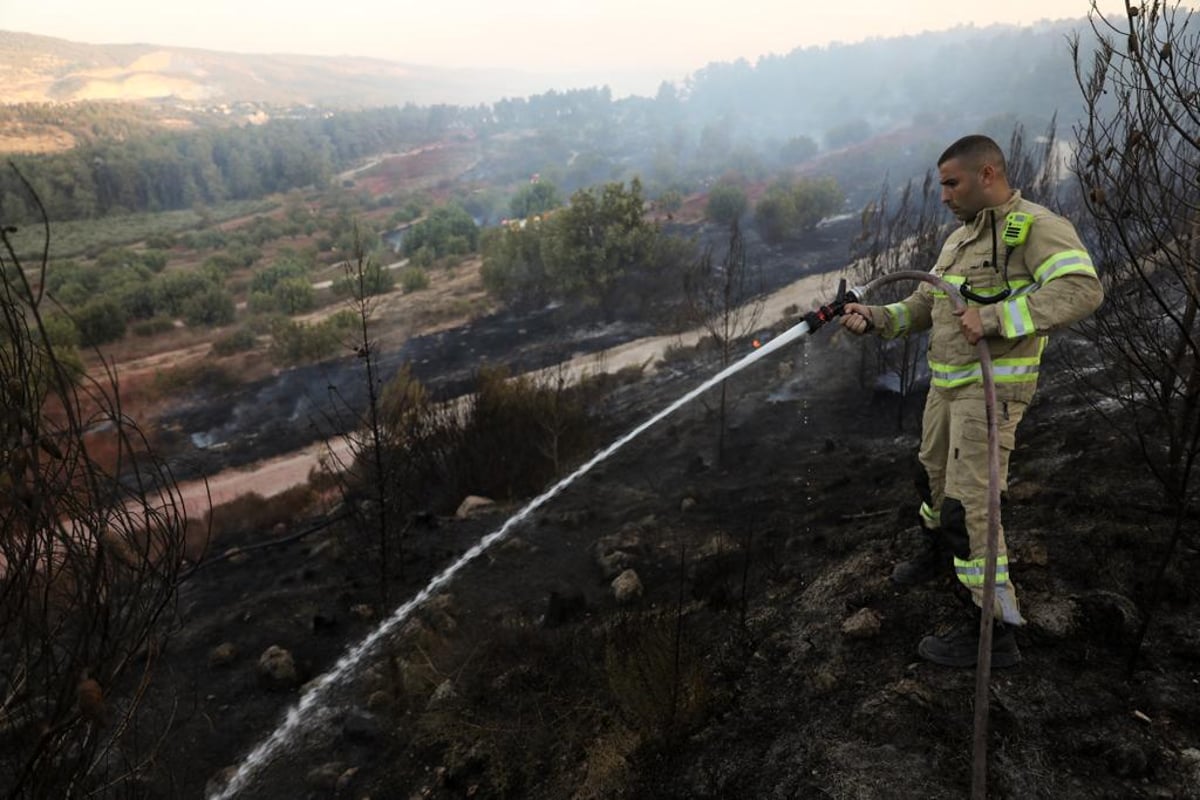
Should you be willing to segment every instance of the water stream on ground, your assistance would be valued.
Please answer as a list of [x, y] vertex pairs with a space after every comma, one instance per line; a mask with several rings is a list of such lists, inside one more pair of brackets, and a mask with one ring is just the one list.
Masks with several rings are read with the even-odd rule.
[[323, 701], [329, 690], [350, 675], [352, 671], [375, 646], [393, 631], [436, 591], [448, 583], [469, 563], [505, 537], [534, 511], [556, 496], [565, 488], [657, 423], [714, 386], [800, 337], [810, 329], [806, 322], [800, 322], [738, 361], [728, 366], [639, 425], [598, 453], [568, 476], [528, 503], [496, 530], [483, 537], [479, 542], [431, 580], [418, 594], [399, 607], [370, 634], [341, 657], [334, 667], [313, 682], [298, 703], [289, 710], [283, 721], [270, 736], [253, 749], [238, 767], [222, 790], [211, 795], [209, 800], [227, 800], [248, 786], [254, 775], [280, 751], [288, 746], [305, 725], [322, 714]]

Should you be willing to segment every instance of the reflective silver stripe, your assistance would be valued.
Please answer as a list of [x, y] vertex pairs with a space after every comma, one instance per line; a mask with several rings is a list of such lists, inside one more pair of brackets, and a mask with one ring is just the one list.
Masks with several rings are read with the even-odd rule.
[[[998, 383], [1012, 383], [1033, 382], [1037, 380], [1040, 360], [1037, 356], [1026, 358], [1010, 358], [996, 359], [993, 364], [993, 378]], [[948, 388], [964, 385], [982, 380], [982, 366], [977, 362], [961, 365], [950, 365], [929, 361], [933, 385]]]
[[952, 386], [982, 380], [982, 370], [978, 364], [957, 368], [946, 368], [940, 369], [931, 365], [931, 376], [935, 385]]
[[[955, 557], [954, 562], [957, 576], [962, 583], [969, 587], [983, 585], [986, 568], [986, 559], [976, 559], [968, 561], [962, 560]], [[998, 556], [996, 571], [996, 586], [1008, 583], [1008, 556]]]
[[1017, 338], [1031, 334], [1036, 330], [1029, 311], [1027, 298], [1021, 297], [1002, 304], [1001, 308], [1004, 316], [1003, 332], [1007, 338]]
[[1094, 265], [1088, 253], [1080, 250], [1069, 250], [1055, 254], [1044, 262], [1034, 271], [1034, 275], [1039, 284], [1043, 285], [1066, 274], [1081, 272], [1095, 275]]
[[994, 380], [998, 383], [1008, 383], [1029, 382], [1035, 380], [1039, 373], [1039, 359], [1034, 358], [1026, 359], [1001, 359], [996, 361], [993, 370]]

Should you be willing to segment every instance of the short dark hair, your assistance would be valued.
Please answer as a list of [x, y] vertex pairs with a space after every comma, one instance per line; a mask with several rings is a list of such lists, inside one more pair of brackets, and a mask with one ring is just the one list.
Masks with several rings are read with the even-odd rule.
[[992, 164], [1002, 174], [1007, 175], [1006, 162], [1003, 152], [993, 139], [983, 135], [975, 134], [962, 137], [949, 146], [942, 154], [937, 163], [939, 167], [946, 162], [956, 158], [968, 161], [973, 165]]

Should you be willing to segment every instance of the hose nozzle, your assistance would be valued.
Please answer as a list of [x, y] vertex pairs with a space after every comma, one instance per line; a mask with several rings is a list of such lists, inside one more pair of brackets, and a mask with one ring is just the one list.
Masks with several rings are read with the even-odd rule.
[[840, 281], [835, 299], [829, 303], [809, 312], [804, 316], [804, 320], [808, 327], [808, 333], [812, 333], [828, 322], [844, 313], [845, 306], [850, 303], [859, 302], [864, 292], [863, 288], [857, 287], [847, 289], [846, 281], [843, 277]]

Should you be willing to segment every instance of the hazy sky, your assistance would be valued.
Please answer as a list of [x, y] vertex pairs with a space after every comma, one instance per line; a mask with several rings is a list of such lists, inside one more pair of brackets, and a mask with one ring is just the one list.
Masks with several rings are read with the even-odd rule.
[[[793, 0], [391, 0], [73, 0], [0, 0], [0, 29], [28, 32], [92, 43], [148, 43], [256, 53], [355, 54], [441, 67], [504, 67], [541, 72], [588, 71], [654, 72], [674, 81], [710, 62], [787, 52], [797, 47], [950, 28], [960, 24], [1021, 23], [1086, 15], [1089, 0], [1012, 0], [984, 3], [955, 0], [871, 0], [864, 2]], [[1119, 0], [1100, 0], [1103, 10], [1123, 8]]]

